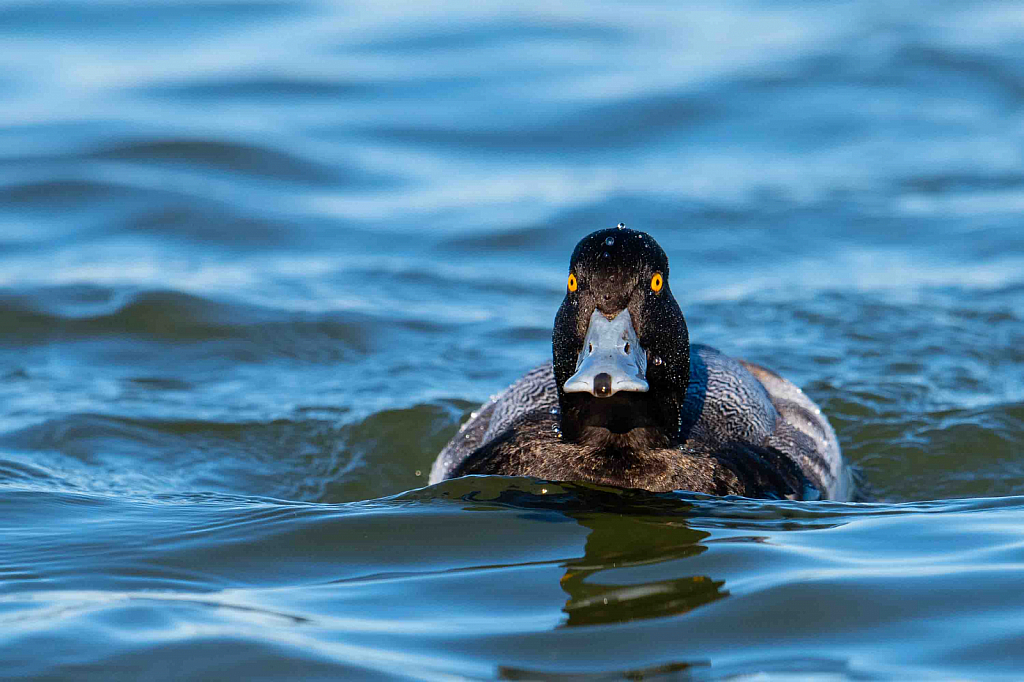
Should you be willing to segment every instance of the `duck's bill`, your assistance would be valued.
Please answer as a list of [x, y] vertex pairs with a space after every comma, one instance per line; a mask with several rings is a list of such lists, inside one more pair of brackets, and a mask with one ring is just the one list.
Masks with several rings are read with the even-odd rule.
[[608, 397], [620, 391], [647, 392], [649, 388], [646, 378], [647, 356], [636, 335], [628, 308], [610, 320], [597, 310], [591, 315], [582, 350], [579, 355], [575, 373], [564, 383], [563, 390], [567, 393], [589, 393], [597, 397]]

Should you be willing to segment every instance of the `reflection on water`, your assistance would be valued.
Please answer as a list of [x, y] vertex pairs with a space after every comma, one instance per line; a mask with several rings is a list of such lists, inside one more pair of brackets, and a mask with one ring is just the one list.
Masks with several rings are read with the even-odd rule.
[[[701, 542], [710, 537], [711, 533], [690, 528], [684, 519], [694, 511], [692, 505], [672, 495], [657, 495], [639, 491], [626, 491], [587, 484], [532, 484], [525, 489], [515, 485], [499, 490], [490, 498], [476, 490], [461, 497], [470, 504], [466, 509], [478, 511], [506, 507], [520, 510], [521, 518], [552, 522], [551, 511], [588, 529], [582, 556], [565, 562], [565, 572], [558, 584], [569, 595], [562, 610], [568, 616], [562, 626], [599, 625], [680, 614], [729, 595], [723, 581], [708, 576], [688, 574], [684, 560], [708, 550]], [[657, 580], [644, 580], [644, 575], [657, 575]], [[639, 567], [651, 567], [649, 571], [634, 571]]]
[[563, 609], [568, 617], [565, 626], [593, 625], [629, 621], [641, 618], [656, 618], [682, 613], [727, 596], [723, 581], [704, 576], [666, 577], [686, 571], [685, 564], [680, 563], [651, 572], [659, 576], [657, 580], [632, 582], [630, 568], [686, 559], [704, 552], [707, 548], [697, 543], [709, 537], [711, 533], [689, 529], [683, 520], [666, 521], [662, 518], [625, 515], [602, 515], [584, 514], [575, 516], [576, 521], [592, 531], [587, 537], [584, 556], [568, 563], [560, 584], [569, 596]]
[[503, 680], [529, 680], [541, 682], [580, 681], [596, 681], [661, 679], [667, 675], [669, 680], [674, 678], [673, 673], [683, 673], [691, 671], [695, 668], [710, 665], [705, 661], [694, 663], [670, 663], [635, 669], [611, 670], [600, 673], [546, 672], [530, 669], [525, 669], [503, 666], [498, 667], [498, 677]]

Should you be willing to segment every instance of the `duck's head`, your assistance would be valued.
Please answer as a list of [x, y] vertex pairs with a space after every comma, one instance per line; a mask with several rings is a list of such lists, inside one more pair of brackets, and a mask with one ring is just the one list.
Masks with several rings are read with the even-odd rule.
[[553, 362], [559, 397], [562, 437], [570, 441], [627, 447], [662, 447], [678, 436], [680, 408], [689, 382], [689, 346], [686, 322], [670, 288], [668, 259], [660, 245], [646, 233], [620, 227], [593, 232], [577, 244], [570, 261], [566, 295], [556, 315], [553, 332]]

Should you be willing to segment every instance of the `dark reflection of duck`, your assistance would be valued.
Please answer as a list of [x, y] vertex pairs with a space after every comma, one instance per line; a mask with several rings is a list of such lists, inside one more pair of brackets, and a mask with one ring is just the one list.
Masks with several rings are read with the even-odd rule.
[[570, 595], [562, 610], [568, 615], [564, 626], [597, 625], [668, 616], [685, 612], [727, 596], [723, 581], [702, 575], [684, 575], [673, 578], [642, 582], [623, 580], [630, 569], [698, 555], [707, 550], [700, 542], [711, 534], [689, 528], [682, 519], [668, 521], [663, 517], [602, 514], [577, 516], [575, 521], [593, 530], [587, 538], [583, 557], [568, 563], [560, 585]]
[[667, 255], [650, 235], [618, 227], [589, 234], [578, 244], [571, 257], [566, 295], [555, 319], [552, 339], [553, 363], [532, 370], [475, 414], [436, 458], [429, 482], [471, 474], [501, 474], [567, 481], [572, 480], [657, 491], [682, 490], [753, 497], [847, 499], [852, 489], [833, 429], [816, 405], [796, 386], [765, 368], [726, 356], [711, 347], [690, 344], [685, 319], [671, 290]]
[[[712, 533], [691, 528], [685, 519], [693, 513], [692, 505], [675, 494], [655, 494], [639, 490], [626, 490], [571, 483], [556, 484], [522, 483], [494, 477], [476, 477], [462, 480], [477, 489], [461, 496], [464, 501], [473, 503], [473, 508], [513, 508], [524, 518], [545, 520], [545, 513], [557, 512], [557, 518], [570, 519], [589, 530], [581, 556], [564, 563], [565, 572], [558, 583], [569, 596], [562, 609], [567, 617], [561, 627], [617, 623], [679, 614], [728, 596], [722, 580], [687, 572], [685, 561], [667, 571], [664, 563], [698, 556], [707, 550], [705, 541]], [[643, 575], [657, 576], [656, 580], [644, 580]]]
[[[531, 523], [574, 521], [588, 531], [581, 556], [560, 563], [564, 569], [558, 584], [568, 596], [560, 606], [564, 617], [554, 626], [567, 634], [578, 626], [606, 626], [635, 621], [676, 616], [729, 596], [723, 580], [690, 572], [691, 559], [707, 551], [712, 533], [691, 528], [686, 520], [692, 516], [706, 514], [684, 495], [677, 493], [656, 493], [579, 483], [557, 483], [492, 476], [467, 476], [429, 489], [430, 498], [460, 499], [466, 510], [508, 510]], [[686, 657], [673, 661], [624, 660], [621, 668], [571, 671], [562, 660], [552, 669], [502, 664], [497, 669], [498, 679], [535, 681], [651, 679], [684, 675], [695, 668], [706, 668], [711, 662], [705, 658]]]

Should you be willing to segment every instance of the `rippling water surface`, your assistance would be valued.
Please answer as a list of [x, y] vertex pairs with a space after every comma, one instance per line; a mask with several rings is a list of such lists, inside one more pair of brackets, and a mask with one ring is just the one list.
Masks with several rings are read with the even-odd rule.
[[[0, 573], [0, 666], [8, 679], [512, 679], [1017, 679], [1024, 666], [1024, 165], [1024, 14], [1017, 3], [521, 3], [93, 2], [0, 2]], [[785, 503], [632, 492], [521, 479], [467, 478], [424, 488], [432, 459], [474, 407], [550, 354], [550, 329], [572, 247], [583, 234], [621, 221], [652, 233], [671, 256], [673, 284], [695, 339], [781, 371], [823, 405], [863, 480], [865, 503]]]

